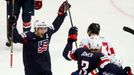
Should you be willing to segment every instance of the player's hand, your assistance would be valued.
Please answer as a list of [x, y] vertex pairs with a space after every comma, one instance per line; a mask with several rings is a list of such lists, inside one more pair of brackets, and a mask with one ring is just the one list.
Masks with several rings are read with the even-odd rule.
[[42, 0], [35, 0], [34, 6], [36, 10], [38, 10], [42, 8]]
[[13, 16], [9, 17], [8, 21], [9, 29], [12, 29], [12, 27], [16, 27], [17, 21], [17, 20], [16, 16]]
[[77, 41], [78, 28], [75, 26], [73, 28], [72, 26], [69, 30], [68, 35], [68, 41], [73, 41], [71, 42]]
[[131, 67], [127, 66], [124, 68], [124, 71], [129, 75], [133, 75]]
[[68, 11], [71, 6], [66, 0], [65, 2], [63, 2], [61, 6], [60, 6], [58, 11], [58, 15], [63, 16], [66, 11], [67, 13], [67, 9]]
[[13, 29], [16, 28], [17, 20], [15, 16], [11, 16], [10, 18], [9, 16], [8, 23], [8, 36], [11, 37], [11, 34]]

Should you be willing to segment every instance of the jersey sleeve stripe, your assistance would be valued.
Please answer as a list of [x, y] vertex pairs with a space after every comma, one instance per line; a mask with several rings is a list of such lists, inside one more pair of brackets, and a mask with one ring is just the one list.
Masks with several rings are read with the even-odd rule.
[[68, 58], [71, 60], [76, 60], [75, 56], [73, 55], [72, 51], [69, 51], [68, 54]]

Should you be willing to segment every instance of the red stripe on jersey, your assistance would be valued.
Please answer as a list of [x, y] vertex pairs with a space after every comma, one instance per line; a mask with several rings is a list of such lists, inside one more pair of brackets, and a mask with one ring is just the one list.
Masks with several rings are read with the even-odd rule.
[[73, 55], [72, 51], [68, 52], [70, 53], [70, 57], [72, 60], [76, 60], [75, 56]]
[[23, 22], [23, 27], [25, 28], [29, 28], [31, 26], [31, 22]]
[[108, 47], [109, 47], [107, 42], [102, 42], [103, 46], [106, 47], [107, 52], [108, 51]]
[[95, 73], [94, 72], [94, 71], [91, 71], [90, 74], [87, 75], [99, 75]]

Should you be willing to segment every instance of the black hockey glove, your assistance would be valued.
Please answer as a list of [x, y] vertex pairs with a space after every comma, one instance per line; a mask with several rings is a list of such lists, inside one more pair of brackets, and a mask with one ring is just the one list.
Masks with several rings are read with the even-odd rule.
[[69, 30], [68, 35], [68, 41], [73, 41], [71, 42], [77, 41], [78, 28], [75, 26], [73, 28], [72, 26]]
[[66, 0], [65, 2], [63, 2], [61, 6], [60, 6], [58, 11], [58, 15], [63, 16], [64, 16], [65, 12], [67, 12], [67, 10], [69, 10], [71, 6]]
[[124, 71], [129, 75], [133, 75], [132, 72], [131, 67], [127, 66], [124, 68]]
[[12, 30], [16, 27], [17, 20], [15, 16], [11, 16], [10, 18], [9, 16], [8, 23], [8, 36], [11, 37]]
[[9, 27], [9, 31], [12, 30], [12, 27], [16, 28], [17, 21], [16, 16], [11, 16], [10, 18], [9, 16], [8, 23]]

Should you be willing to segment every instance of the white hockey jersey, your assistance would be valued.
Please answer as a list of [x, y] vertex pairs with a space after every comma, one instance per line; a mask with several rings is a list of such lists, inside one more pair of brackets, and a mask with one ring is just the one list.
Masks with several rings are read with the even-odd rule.
[[[109, 41], [104, 38], [105, 37], [98, 36], [94, 35], [96, 36], [89, 36], [92, 37], [97, 37], [101, 39], [102, 43], [102, 49], [101, 49], [98, 51], [109, 57], [111, 61], [111, 63], [113, 63], [119, 66], [122, 66], [122, 62], [120, 58], [116, 55], [113, 47]], [[80, 43], [79, 47], [88, 47], [89, 45], [90, 39], [91, 38], [87, 37], [83, 39], [82, 40]]]

